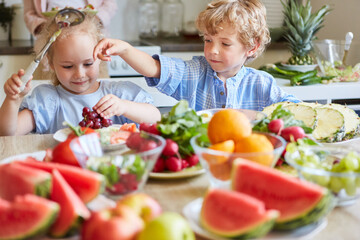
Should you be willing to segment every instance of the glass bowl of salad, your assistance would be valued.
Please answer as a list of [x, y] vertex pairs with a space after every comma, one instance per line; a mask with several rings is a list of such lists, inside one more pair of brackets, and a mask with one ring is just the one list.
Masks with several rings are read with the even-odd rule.
[[70, 146], [81, 167], [103, 174], [106, 179], [106, 193], [110, 196], [119, 196], [133, 192], [142, 190], [148, 178], [149, 174], [152, 170], [166, 143], [163, 137], [144, 132], [135, 132], [128, 138], [132, 145], [131, 149], [125, 146], [119, 147], [118, 151], [104, 152], [102, 149], [98, 135], [94, 134], [83, 135], [83, 136], [76, 138], [71, 141]]
[[323, 40], [317, 40], [313, 41], [313, 47], [314, 51], [321, 73], [329, 78], [329, 81], [338, 82], [349, 82], [358, 81], [360, 78], [360, 42], [352, 41], [346, 60], [345, 65], [343, 62], [345, 44], [345, 40], [340, 40], [327, 39]]
[[315, 145], [302, 145], [298, 146], [294, 144], [289, 144], [285, 155], [285, 159], [288, 164], [296, 170], [298, 177], [317, 184], [327, 188], [333, 193], [337, 201], [337, 206], [345, 206], [353, 204], [360, 196], [360, 153], [359, 151], [349, 147], [339, 147]]

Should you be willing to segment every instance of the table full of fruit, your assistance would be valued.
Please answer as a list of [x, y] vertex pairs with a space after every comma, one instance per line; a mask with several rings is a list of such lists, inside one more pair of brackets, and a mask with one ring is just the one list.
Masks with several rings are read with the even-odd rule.
[[[202, 195], [198, 211], [188, 215], [164, 210], [159, 202], [150, 195], [138, 190], [145, 171], [144, 159], [140, 158], [131, 159], [130, 164], [120, 167], [115, 158], [103, 159], [88, 157], [86, 166], [80, 164], [70, 145], [71, 141], [88, 134], [98, 134], [99, 138], [102, 131], [112, 126], [111, 121], [99, 117], [88, 108], [83, 109], [83, 119], [78, 126], [70, 126], [72, 132], [65, 141], [59, 143], [53, 148], [47, 149], [41, 159], [31, 156], [3, 162], [0, 166], [0, 239], [25, 239], [45, 237], [58, 238], [72, 237], [85, 240], [114, 239], [135, 240], [170, 240], [184, 239], [191, 240], [204, 237], [216, 239], [252, 239], [273, 234], [279, 230], [288, 237], [295, 230], [304, 229], [325, 219], [336, 204], [336, 195], [342, 188], [349, 195], [356, 194], [356, 189], [350, 189], [345, 183], [334, 189], [327, 185], [298, 178], [296, 171], [286, 162], [285, 156], [286, 152], [303, 151], [297, 162], [315, 169], [325, 168], [315, 157], [306, 155], [306, 146], [340, 143], [356, 139], [359, 131], [360, 121], [356, 113], [346, 106], [335, 104], [301, 103], [281, 102], [264, 108], [265, 117], [252, 122], [241, 112], [233, 109], [223, 109], [206, 118], [189, 107], [187, 102], [182, 100], [177, 104], [156, 123], [125, 124], [115, 131], [115, 140], [123, 139], [123, 152], [132, 153], [142, 153], [158, 147], [143, 134], [160, 136], [165, 139], [165, 145], [151, 172], [170, 175], [184, 171], [197, 171], [203, 167], [191, 144], [191, 138], [201, 135], [199, 145], [223, 156], [239, 151], [247, 152], [235, 146], [240, 142], [262, 132], [280, 136], [286, 141], [287, 146], [274, 168], [246, 159], [232, 159], [229, 179], [220, 179], [228, 182], [228, 189], [210, 188]], [[350, 151], [347, 156], [326, 166], [328, 171], [360, 173], [360, 154], [356, 151]], [[217, 124], [214, 119], [221, 116], [223, 120]], [[218, 161], [231, 161], [219, 156]], [[238, 118], [237, 124], [225, 124], [230, 123]], [[107, 144], [119, 144], [118, 140]], [[187, 181], [196, 181], [194, 176]], [[253, 151], [263, 151], [260, 147]]]

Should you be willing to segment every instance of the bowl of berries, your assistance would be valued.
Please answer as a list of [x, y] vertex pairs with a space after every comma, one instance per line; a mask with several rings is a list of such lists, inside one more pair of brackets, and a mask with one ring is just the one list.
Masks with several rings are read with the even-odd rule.
[[137, 191], [141, 191], [147, 181], [148, 177], [154, 166], [165, 145], [165, 140], [160, 136], [151, 134], [144, 132], [133, 132], [129, 138], [129, 147], [122, 147], [117, 150], [119, 151], [104, 152], [100, 143], [98, 135], [94, 134], [90, 134], [79, 137], [72, 140], [70, 147], [74, 153], [80, 165], [84, 168], [103, 174], [106, 178], [106, 191], [109, 196], [119, 196]]
[[360, 197], [360, 153], [358, 150], [348, 147], [314, 145], [290, 143], [287, 147], [287, 151], [285, 155], [285, 159], [288, 164], [296, 170], [298, 177], [310, 181], [327, 188], [334, 194], [337, 200], [337, 206], [345, 206], [353, 204]]

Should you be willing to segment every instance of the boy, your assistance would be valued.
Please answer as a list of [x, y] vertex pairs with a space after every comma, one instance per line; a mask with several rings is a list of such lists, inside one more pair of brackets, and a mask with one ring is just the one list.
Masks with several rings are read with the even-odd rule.
[[200, 13], [196, 21], [197, 27], [204, 39], [204, 56], [194, 57], [189, 61], [156, 55], [152, 57], [136, 49], [124, 41], [111, 39], [102, 39], [94, 49], [94, 57], [107, 61], [111, 60], [110, 55], [118, 55], [137, 71], [144, 76], [148, 85], [156, 87], [159, 91], [171, 96], [178, 100], [183, 99], [189, 101], [189, 106], [197, 111], [205, 109], [218, 108], [250, 109], [260, 111], [265, 107], [274, 103], [285, 101], [300, 102], [292, 95], [288, 95], [277, 86], [274, 78], [267, 73], [243, 66], [247, 62], [257, 57], [264, 51], [265, 47], [270, 41], [270, 35], [266, 23], [266, 9], [259, 0], [217, 0], [210, 3], [206, 9]]

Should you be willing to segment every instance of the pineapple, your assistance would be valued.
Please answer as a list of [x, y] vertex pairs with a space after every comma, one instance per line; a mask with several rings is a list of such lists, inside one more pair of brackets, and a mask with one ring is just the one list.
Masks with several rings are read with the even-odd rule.
[[312, 42], [314, 39], [316, 34], [323, 26], [324, 17], [331, 11], [329, 5], [324, 5], [321, 9], [314, 13], [311, 13], [312, 8], [311, 5], [310, 0], [307, 1], [305, 5], [302, 5], [299, 0], [290, 0], [286, 2], [281, 1], [284, 9], [283, 12], [285, 16], [284, 33], [284, 38], [286, 39], [288, 47], [293, 55], [288, 59], [288, 64], [293, 65], [312, 65], [314, 61], [313, 57], [309, 54], [312, 49]]
[[335, 109], [339, 111], [344, 115], [345, 121], [345, 135], [343, 139], [341, 140], [347, 140], [352, 139], [357, 133], [358, 135], [360, 124], [360, 119], [357, 114], [354, 110], [349, 108], [346, 106], [338, 104], [330, 103], [332, 104], [326, 104], [330, 107]]
[[302, 105], [302, 103], [295, 103], [285, 106], [284, 108], [289, 110], [294, 116], [295, 119], [303, 121], [306, 126], [310, 128], [315, 129], [317, 125], [317, 114], [316, 110], [312, 107], [310, 106]]
[[317, 107], [315, 109], [317, 113], [318, 120], [318, 124], [312, 133], [313, 137], [317, 140], [324, 142], [338, 142], [342, 140], [345, 135], [345, 122], [344, 115], [339, 111], [335, 109], [328, 107]]

